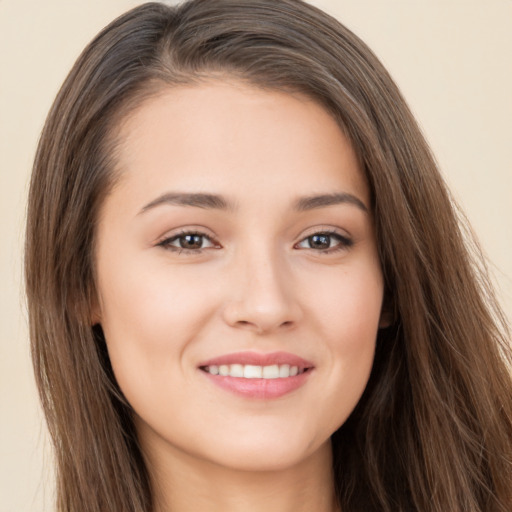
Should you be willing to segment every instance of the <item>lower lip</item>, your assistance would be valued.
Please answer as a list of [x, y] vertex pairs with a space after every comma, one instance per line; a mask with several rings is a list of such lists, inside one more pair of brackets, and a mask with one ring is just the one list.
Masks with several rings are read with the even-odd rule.
[[260, 378], [252, 379], [215, 375], [201, 371], [211, 382], [220, 387], [235, 394], [248, 398], [259, 399], [272, 399], [281, 397], [296, 390], [305, 384], [311, 373], [311, 369], [293, 377], [270, 379], [266, 379]]

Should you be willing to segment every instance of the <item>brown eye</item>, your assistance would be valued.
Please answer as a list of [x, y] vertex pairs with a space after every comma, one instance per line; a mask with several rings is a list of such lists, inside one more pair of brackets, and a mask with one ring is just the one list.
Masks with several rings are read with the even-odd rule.
[[297, 247], [304, 249], [310, 249], [327, 252], [331, 252], [348, 248], [353, 245], [352, 240], [338, 233], [332, 232], [319, 232], [309, 236], [300, 242]]
[[177, 239], [181, 248], [188, 249], [198, 249], [202, 248], [204, 236], [196, 234], [191, 234], [189, 235], [185, 235], [181, 236]]
[[211, 239], [211, 238], [204, 233], [184, 232], [166, 239], [159, 243], [158, 245], [166, 249], [179, 252], [186, 251], [197, 253], [201, 252], [203, 249], [216, 247], [215, 243]]
[[316, 234], [311, 236], [307, 239], [310, 247], [316, 249], [326, 249], [330, 248], [331, 244], [331, 236], [326, 234]]

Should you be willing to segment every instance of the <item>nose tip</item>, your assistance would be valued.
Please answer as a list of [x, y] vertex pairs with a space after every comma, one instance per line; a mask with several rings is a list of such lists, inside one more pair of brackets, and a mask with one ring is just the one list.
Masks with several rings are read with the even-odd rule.
[[259, 334], [263, 334], [277, 330], [291, 329], [297, 323], [301, 316], [301, 309], [293, 288], [292, 283], [285, 272], [277, 272], [276, 263], [252, 266], [246, 262], [244, 275], [245, 279], [233, 279], [231, 292], [224, 309], [224, 319], [232, 327], [249, 330]]
[[[228, 322], [231, 326], [255, 332], [257, 334], [263, 334], [292, 327], [296, 321], [288, 320], [281, 321], [280, 319], [271, 317], [265, 313], [261, 313], [257, 315], [251, 315], [240, 312], [238, 315], [236, 313], [232, 316], [235, 318], [231, 321], [228, 317]], [[236, 319], [237, 316], [240, 318], [250, 318], [252, 320]]]

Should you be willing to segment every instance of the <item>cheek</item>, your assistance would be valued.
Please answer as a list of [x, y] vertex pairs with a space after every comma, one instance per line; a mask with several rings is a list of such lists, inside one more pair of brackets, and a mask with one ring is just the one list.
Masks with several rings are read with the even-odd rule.
[[181, 359], [186, 347], [197, 338], [197, 334], [209, 321], [215, 309], [211, 282], [198, 276], [191, 280], [190, 272], [177, 272], [167, 266], [148, 265], [126, 255], [120, 255], [117, 264], [104, 264], [99, 273], [101, 320], [113, 369], [119, 384], [125, 393], [137, 383], [140, 388], [151, 387], [151, 380], [158, 381], [176, 373], [176, 367], [182, 363]]
[[366, 387], [373, 363], [377, 335], [381, 311], [383, 292], [383, 284], [379, 266], [375, 264], [355, 269], [324, 281], [324, 285], [315, 288], [314, 295], [316, 299], [313, 303], [315, 308], [317, 321], [316, 330], [325, 341], [331, 368], [328, 374], [328, 381], [324, 387], [328, 394], [326, 398], [328, 405], [322, 403], [324, 410], [331, 411], [329, 423], [333, 429], [337, 429], [346, 419], [358, 402]]
[[206, 312], [211, 304], [211, 295], [207, 287], [209, 280], [197, 275], [191, 281], [190, 273], [177, 271], [164, 265], [144, 265], [144, 261], [131, 261], [126, 257], [122, 257], [118, 265], [105, 265], [105, 271], [100, 277], [99, 285], [102, 323], [112, 328], [112, 338], [118, 338], [116, 332], [122, 332], [130, 338], [137, 339], [144, 343], [167, 343], [172, 331], [175, 337], [179, 329], [188, 329], [193, 321], [197, 322], [199, 311]]
[[353, 345], [355, 349], [369, 340], [375, 340], [380, 318], [383, 296], [383, 278], [377, 261], [363, 262], [357, 265], [353, 265], [349, 270], [332, 273], [322, 277], [321, 281], [317, 281], [317, 286], [310, 288], [311, 304], [315, 309], [315, 315], [319, 323], [318, 328], [325, 329], [329, 332], [328, 339], [339, 340], [339, 348], [346, 346], [348, 350]]

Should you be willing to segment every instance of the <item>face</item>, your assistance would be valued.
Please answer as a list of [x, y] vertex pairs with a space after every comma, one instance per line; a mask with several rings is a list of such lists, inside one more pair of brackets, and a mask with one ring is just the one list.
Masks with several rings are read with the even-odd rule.
[[178, 456], [238, 469], [276, 469], [294, 465], [330, 448], [329, 437], [348, 417], [364, 391], [371, 369], [382, 304], [383, 282], [375, 241], [368, 189], [351, 146], [335, 122], [321, 106], [304, 96], [265, 91], [234, 82], [213, 82], [195, 86], [172, 88], [147, 101], [125, 121], [119, 131], [120, 148], [117, 162], [121, 177], [101, 209], [97, 237], [96, 262], [99, 295], [95, 321], [102, 324], [116, 380], [132, 407], [142, 445], [171, 459]]

